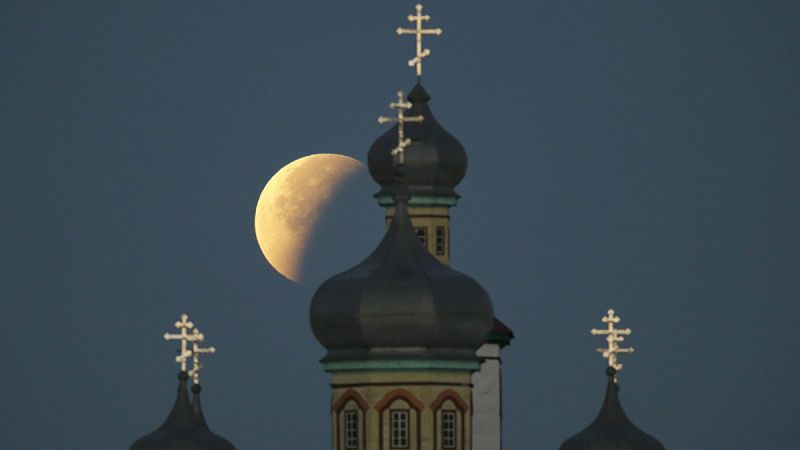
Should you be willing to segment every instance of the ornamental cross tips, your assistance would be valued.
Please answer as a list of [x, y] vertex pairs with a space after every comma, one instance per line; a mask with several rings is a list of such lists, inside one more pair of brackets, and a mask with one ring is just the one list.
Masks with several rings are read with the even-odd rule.
[[396, 164], [400, 165], [404, 164], [404, 149], [411, 143], [411, 139], [405, 138], [404, 131], [404, 124], [407, 122], [421, 122], [425, 119], [422, 115], [412, 116], [405, 116], [405, 111], [411, 108], [413, 105], [404, 99], [404, 95], [402, 91], [397, 91], [397, 101], [389, 104], [390, 108], [398, 112], [396, 117], [391, 117], [379, 116], [378, 123], [382, 124], [394, 122], [398, 123], [398, 146], [390, 152], [393, 157]]
[[181, 342], [178, 354], [175, 358], [175, 362], [181, 365], [181, 371], [186, 372], [187, 360], [192, 354], [192, 350], [187, 348], [189, 342], [193, 342], [199, 339], [202, 341], [202, 334], [194, 333], [191, 334], [187, 331], [194, 328], [194, 324], [188, 320], [188, 314], [182, 314], [179, 321], [175, 322], [174, 326], [180, 330], [180, 333], [176, 334], [165, 333], [163, 336], [165, 340], [180, 340]]
[[193, 384], [199, 384], [199, 375], [200, 369], [204, 367], [200, 362], [200, 354], [213, 354], [217, 351], [213, 346], [205, 348], [200, 347], [199, 343], [203, 342], [205, 337], [196, 327], [191, 334], [197, 338], [193, 342], [193, 347], [191, 353], [193, 357], [193, 368], [187, 373], [193, 378]]
[[618, 371], [623, 368], [623, 364], [619, 363], [617, 359], [617, 354], [622, 353], [634, 353], [633, 347], [626, 348], [622, 348], [618, 345], [625, 340], [624, 336], [631, 335], [631, 329], [627, 328], [623, 329], [615, 328], [615, 325], [620, 322], [620, 317], [615, 315], [614, 309], [609, 309], [606, 316], [602, 318], [602, 322], [607, 324], [607, 329], [591, 329], [591, 335], [606, 335], [607, 348], [598, 348], [597, 351], [601, 353], [603, 357], [607, 359], [609, 366]]
[[396, 28], [397, 35], [412, 34], [416, 35], [416, 56], [407, 62], [410, 67], [416, 66], [417, 77], [421, 77], [422, 73], [422, 59], [430, 55], [430, 49], [423, 49], [422, 40], [422, 35], [441, 35], [443, 30], [439, 28], [431, 29], [422, 29], [423, 21], [430, 21], [430, 16], [422, 14], [423, 5], [417, 3], [416, 8], [416, 15], [409, 15], [408, 20], [417, 26], [413, 29], [407, 29], [400, 27]]

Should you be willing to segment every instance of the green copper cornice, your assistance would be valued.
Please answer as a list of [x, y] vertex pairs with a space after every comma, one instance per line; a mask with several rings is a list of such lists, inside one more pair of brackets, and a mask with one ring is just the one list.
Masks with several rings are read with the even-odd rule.
[[[457, 203], [457, 197], [447, 196], [423, 196], [411, 195], [408, 204], [411, 206], [455, 206]], [[394, 204], [394, 200], [391, 196], [388, 195], [384, 196], [376, 196], [378, 203], [382, 206], [390, 206]]]
[[479, 362], [473, 361], [433, 360], [363, 360], [359, 361], [343, 361], [323, 362], [325, 372], [350, 371], [399, 371], [432, 370], [469, 371], [475, 371], [479, 369]]

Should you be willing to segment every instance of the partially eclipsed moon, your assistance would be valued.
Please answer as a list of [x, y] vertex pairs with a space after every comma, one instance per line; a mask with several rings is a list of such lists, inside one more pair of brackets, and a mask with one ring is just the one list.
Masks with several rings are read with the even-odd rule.
[[260, 195], [255, 214], [255, 231], [257, 240], [264, 255], [271, 266], [285, 277], [295, 282], [299, 282], [302, 276], [301, 270], [309, 242], [325, 208], [339, 188], [365, 166], [353, 158], [337, 154], [314, 154], [296, 160], [283, 167], [268, 182]]

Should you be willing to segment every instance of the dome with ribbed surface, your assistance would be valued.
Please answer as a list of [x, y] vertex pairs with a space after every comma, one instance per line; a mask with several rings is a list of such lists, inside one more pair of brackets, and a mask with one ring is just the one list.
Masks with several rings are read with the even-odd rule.
[[[406, 98], [413, 106], [405, 112], [406, 116], [423, 115], [423, 122], [407, 122], [404, 126], [404, 135], [412, 141], [405, 149], [405, 168], [407, 175], [403, 181], [412, 197], [422, 196], [431, 197], [458, 197], [453, 188], [464, 178], [467, 167], [467, 155], [460, 142], [440, 125], [429, 108], [428, 103], [431, 98], [419, 82]], [[368, 155], [368, 166], [371, 175], [382, 188], [375, 196], [379, 198], [390, 197], [395, 181], [392, 152], [398, 145], [398, 133], [396, 125], [378, 138], [372, 145]]]
[[597, 417], [588, 427], [562, 444], [559, 450], [665, 450], [660, 442], [635, 426], [627, 417], [621, 405], [618, 395], [619, 387], [614, 380], [616, 372], [613, 368], [607, 369], [608, 381], [604, 403]]
[[190, 402], [187, 386], [188, 375], [183, 371], [179, 375], [179, 383], [177, 397], [170, 414], [162, 425], [151, 433], [139, 439], [131, 446], [129, 450], [236, 450], [232, 443], [212, 432], [206, 423], [202, 410], [200, 400], [200, 385], [193, 386], [193, 398]]
[[415, 234], [408, 216], [407, 195], [396, 195], [396, 211], [386, 235], [373, 253], [357, 266], [324, 282], [313, 296], [310, 312], [311, 325], [316, 338], [328, 351], [323, 362], [352, 360], [407, 359], [476, 360], [475, 351], [485, 340], [493, 325], [493, 311], [489, 295], [475, 280], [440, 263], [424, 248]]

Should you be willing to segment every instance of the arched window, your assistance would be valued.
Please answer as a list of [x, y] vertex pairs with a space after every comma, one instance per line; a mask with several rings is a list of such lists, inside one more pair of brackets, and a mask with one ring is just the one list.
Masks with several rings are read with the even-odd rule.
[[385, 395], [383, 399], [375, 405], [380, 417], [380, 450], [387, 450], [401, 449], [406, 450], [419, 450], [421, 445], [420, 420], [421, 412], [424, 406], [414, 395], [403, 389], [395, 389]]
[[366, 446], [366, 414], [368, 405], [361, 395], [354, 390], [350, 389], [340, 396], [333, 407], [334, 433], [334, 450], [365, 450]]
[[434, 426], [435, 450], [460, 450], [465, 448], [465, 442], [466, 426], [465, 419], [467, 415], [468, 406], [460, 396], [454, 391], [449, 389], [442, 392], [432, 404], [431, 408], [434, 414]]

